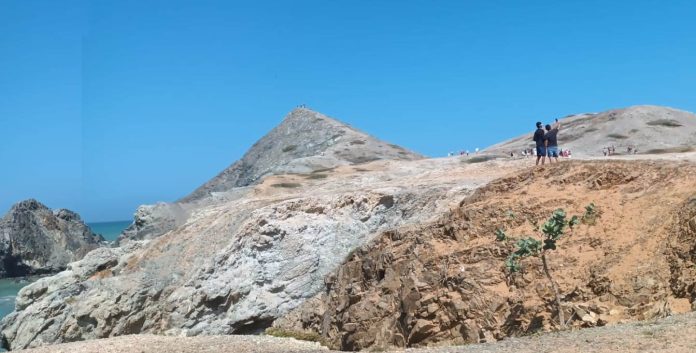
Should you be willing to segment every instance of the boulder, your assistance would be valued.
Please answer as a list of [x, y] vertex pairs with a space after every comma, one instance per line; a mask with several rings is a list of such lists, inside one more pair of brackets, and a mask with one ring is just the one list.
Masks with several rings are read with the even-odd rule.
[[65, 269], [69, 262], [78, 260], [85, 256], [88, 252], [105, 244], [102, 237], [94, 234], [77, 213], [64, 209], [52, 210], [35, 200], [31, 199], [16, 203], [0, 221], [0, 277], [14, 277], [38, 274], [54, 273]]

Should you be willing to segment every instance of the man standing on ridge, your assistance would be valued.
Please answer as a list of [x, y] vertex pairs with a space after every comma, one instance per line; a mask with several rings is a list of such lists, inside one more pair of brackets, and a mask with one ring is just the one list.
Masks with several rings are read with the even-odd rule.
[[558, 151], [557, 135], [560, 128], [560, 124], [556, 118], [554, 126], [548, 125], [545, 126], [547, 131], [544, 138], [546, 150], [550, 163], [552, 163], [552, 158], [554, 158], [556, 163], [558, 163], [559, 152]]
[[542, 127], [542, 123], [537, 121], [536, 126], [537, 128], [535, 132], [533, 137], [533, 141], [535, 141], [536, 145], [536, 154], [537, 158], [536, 161], [536, 165], [540, 165], [539, 164], [540, 159], [543, 166], [545, 162], [546, 153], [545, 142], [545, 133]]

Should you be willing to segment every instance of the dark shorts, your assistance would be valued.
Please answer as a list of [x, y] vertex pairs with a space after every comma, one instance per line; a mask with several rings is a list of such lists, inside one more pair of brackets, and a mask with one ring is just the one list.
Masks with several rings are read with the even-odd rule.
[[545, 146], [537, 146], [536, 149], [536, 155], [539, 156], [546, 156], [546, 150]]
[[548, 157], [559, 157], [558, 147], [556, 146], [551, 146], [553, 147], [548, 147], [546, 148], [547, 150]]

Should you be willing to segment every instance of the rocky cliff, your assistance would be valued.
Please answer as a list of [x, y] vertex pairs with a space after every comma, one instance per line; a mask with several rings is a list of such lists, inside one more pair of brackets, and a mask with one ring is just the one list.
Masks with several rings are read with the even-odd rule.
[[0, 221], [0, 277], [13, 277], [57, 272], [63, 270], [69, 262], [79, 260], [90, 251], [102, 245], [104, 239], [94, 234], [82, 221], [79, 215], [71, 211], [64, 209], [51, 210], [36, 200], [27, 200], [16, 204], [10, 210]]
[[[385, 157], [369, 162], [335, 158], [333, 164], [318, 164], [328, 155], [349, 149], [351, 138], [346, 147], [317, 150], [318, 155], [290, 159], [262, 176], [249, 185], [234, 187], [223, 178], [180, 202], [141, 208], [132, 237], [117, 248], [100, 248], [57, 275], [37, 281], [19, 292], [16, 310], [0, 323], [5, 346], [19, 348], [139, 333], [195, 335], [261, 332], [278, 319], [278, 329], [316, 331], [335, 347], [351, 349], [485, 341], [554, 327], [550, 290], [534, 260], [526, 263], [522, 275], [509, 276], [502, 265], [512, 246], [494, 242], [494, 230], [502, 226], [515, 236], [531, 233], [531, 222], [543, 220], [557, 206], [576, 214], [593, 200], [602, 212], [600, 218], [567, 239], [550, 263], [561, 289], [570, 324], [586, 326], [661, 315], [690, 309], [693, 293], [693, 201], [696, 178], [694, 162], [645, 161], [564, 163], [542, 169], [529, 169], [529, 159], [487, 160], [478, 158], [419, 159], [393, 146], [397, 159], [389, 158], [376, 139], [353, 146], [375, 144], [371, 154]], [[325, 140], [304, 141], [314, 146]], [[310, 112], [301, 110], [292, 113], [304, 116]], [[147, 237], [137, 234], [147, 228]]]
[[633, 320], [645, 320], [691, 310], [695, 302], [696, 256], [696, 167], [692, 164], [655, 162], [566, 162], [544, 169], [524, 170], [493, 182], [478, 190], [436, 221], [386, 232], [354, 252], [349, 259], [327, 278], [325, 290], [275, 323], [276, 328], [287, 331], [310, 331], [318, 333], [335, 349], [352, 350], [486, 342], [558, 328], [553, 290], [543, 273], [541, 260], [532, 258], [524, 262], [520, 274], [507, 271], [504, 264], [513, 244], [495, 241], [495, 233], [498, 228], [518, 237], [535, 234], [533, 224], [541, 224], [557, 207], [582, 216], [587, 204], [596, 203], [596, 216], [581, 225], [560, 242], [560, 248], [549, 255], [551, 272], [559, 284], [566, 319], [571, 326], [588, 327]]
[[136, 212], [134, 222], [120, 237], [120, 241], [134, 239], [148, 239], [158, 236], [183, 224], [194, 209], [228, 198], [233, 194], [242, 192], [239, 188], [257, 184], [265, 177], [271, 175], [295, 173], [304, 173], [379, 160], [415, 160], [423, 157], [418, 154], [407, 150], [399, 146], [379, 140], [344, 123], [317, 112], [303, 108], [297, 108], [288, 114], [280, 124], [254, 144], [242, 158], [187, 196], [176, 202], [142, 206]]

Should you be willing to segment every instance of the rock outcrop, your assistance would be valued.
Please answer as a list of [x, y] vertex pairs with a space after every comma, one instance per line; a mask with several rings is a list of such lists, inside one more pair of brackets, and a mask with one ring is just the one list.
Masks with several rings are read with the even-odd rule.
[[37, 274], [54, 273], [65, 269], [68, 263], [82, 258], [90, 251], [102, 245], [104, 239], [94, 233], [84, 224], [79, 215], [69, 210], [63, 209], [52, 210], [35, 200], [31, 199], [16, 203], [0, 221], [0, 277], [16, 277]]
[[[583, 157], [602, 156], [604, 147], [615, 147], [617, 154], [627, 154], [630, 146], [633, 154], [635, 148], [641, 154], [658, 154], [696, 151], [696, 115], [692, 113], [670, 108], [658, 106], [635, 106], [630, 108], [619, 109], [598, 113], [591, 113], [572, 115], [559, 120], [562, 124], [562, 131], [558, 134], [559, 146], [572, 151], [574, 157], [578, 156]], [[489, 147], [483, 152], [504, 155], [509, 155], [511, 151], [519, 155], [523, 149], [534, 147], [532, 136], [536, 119], [527, 122], [530, 133]], [[552, 122], [554, 118], [549, 118], [548, 124]]]
[[187, 196], [176, 202], [142, 206], [136, 212], [134, 222], [120, 237], [119, 241], [150, 239], [165, 233], [183, 224], [195, 209], [229, 197], [231, 193], [244, 192], [238, 188], [259, 184], [265, 176], [294, 173], [304, 173], [379, 160], [417, 160], [423, 156], [398, 146], [377, 139], [346, 124], [317, 112], [303, 108], [298, 108], [289, 113], [280, 124], [252, 146], [250, 150], [239, 160]]
[[[447, 196], [467, 194], [471, 188], [486, 181], [488, 177], [440, 171], [440, 180], [431, 180], [414, 190], [411, 186], [424, 174], [432, 177], [433, 164], [394, 146], [378, 145], [377, 140], [357, 140], [357, 133], [347, 129], [342, 136], [357, 146], [353, 153], [376, 156], [382, 159], [368, 163], [362, 160], [341, 161], [333, 156], [331, 164], [308, 164], [307, 160], [323, 160], [332, 149], [322, 150], [325, 156], [303, 157], [304, 164], [292, 163], [293, 169], [273, 172], [282, 174], [264, 176], [254, 185], [213, 192], [208, 196], [194, 201], [154, 206], [155, 211], [169, 209], [152, 219], [153, 210], [139, 209], [140, 230], [164, 219], [170, 229], [157, 237], [152, 231], [146, 240], [131, 239], [123, 242], [119, 248], [95, 251], [60, 274], [28, 286], [19, 293], [17, 311], [5, 318], [1, 325], [7, 346], [14, 348], [32, 347], [53, 343], [137, 333], [160, 333], [176, 335], [222, 334], [256, 332], [322, 289], [324, 277], [344, 260], [353, 250], [384, 231], [411, 223], [419, 223], [448, 207]], [[388, 170], [396, 162], [380, 152], [379, 148], [385, 148], [406, 164], [397, 179]], [[318, 114], [300, 110], [292, 113], [302, 116], [289, 118], [304, 121]], [[446, 161], [463, 170], [476, 168], [456, 161]], [[322, 143], [325, 132], [315, 131]], [[349, 154], [342, 147], [337, 153], [344, 156]], [[305, 169], [294, 169], [299, 165], [310, 165]], [[183, 217], [169, 217], [180, 212]], [[311, 140], [302, 143], [316, 145]]]
[[[277, 327], [288, 330], [311, 330], [322, 334], [333, 346], [346, 349], [375, 348], [489, 340], [551, 327], [553, 308], [538, 262], [529, 261], [522, 276], [507, 277], [502, 264], [512, 246], [494, 242], [494, 230], [504, 225], [512, 235], [528, 234], [532, 228], [525, 220], [540, 221], [558, 206], [576, 214], [593, 200], [603, 213], [595, 226], [584, 228], [561, 244], [550, 263], [560, 286], [572, 325], [588, 325], [662, 315], [689, 309], [693, 294], [693, 245], [696, 233], [690, 225], [694, 217], [693, 191], [696, 187], [696, 168], [692, 163], [646, 161], [566, 163], [530, 171], [528, 159], [490, 160], [471, 158], [420, 159], [396, 147], [383, 153], [377, 139], [354, 144], [356, 153], [383, 156], [369, 163], [347, 157], [353, 138], [327, 144], [324, 137], [333, 135], [317, 131], [318, 140], [301, 140], [305, 146], [330, 146], [271, 163], [269, 168], [249, 168], [224, 174], [180, 202], [140, 208], [132, 232], [118, 248], [98, 249], [59, 274], [26, 287], [19, 294], [17, 309], [0, 323], [4, 346], [18, 348], [139, 333], [190, 335], [253, 333], [269, 327], [278, 317]], [[260, 164], [270, 154], [289, 153], [301, 147], [279, 148], [269, 140], [254, 146]], [[289, 119], [287, 126], [299, 126], [296, 135], [291, 131], [278, 135], [281, 147], [309, 128]], [[312, 122], [317, 113], [301, 110], [293, 112], [301, 122]], [[332, 130], [334, 121], [314, 121]], [[644, 266], [643, 259], [651, 258], [650, 266]], [[342, 136], [355, 136], [351, 129]]]
[[588, 327], [629, 320], [643, 320], [691, 310], [696, 295], [696, 246], [696, 166], [687, 164], [655, 162], [567, 162], [543, 169], [526, 170], [493, 182], [466, 198], [449, 213], [434, 222], [386, 232], [358, 250], [326, 280], [326, 290], [275, 322], [276, 328], [288, 331], [310, 331], [321, 334], [334, 349], [353, 350], [489, 342], [511, 336], [522, 335], [557, 327], [553, 291], [543, 273], [541, 261], [533, 258], [524, 261], [523, 272], [516, 274], [506, 272], [504, 264], [513, 244], [495, 241], [495, 229], [505, 229], [509, 235], [522, 236], [534, 234], [533, 224], [542, 224], [555, 208], [563, 208], [572, 214], [583, 214], [584, 207], [594, 201], [598, 214], [561, 241], [559, 249], [549, 255], [551, 270], [560, 287], [566, 319], [571, 326]]

